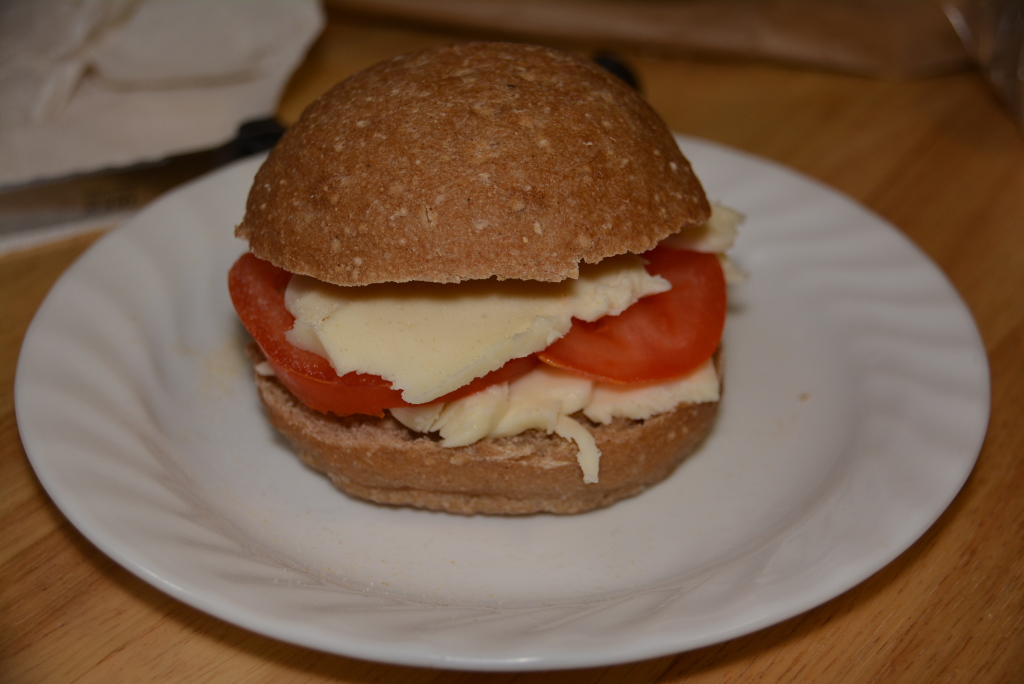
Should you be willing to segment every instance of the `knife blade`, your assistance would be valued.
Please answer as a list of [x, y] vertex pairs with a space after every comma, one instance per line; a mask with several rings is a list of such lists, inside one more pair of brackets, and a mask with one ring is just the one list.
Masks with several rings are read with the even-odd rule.
[[138, 209], [170, 189], [235, 160], [268, 150], [275, 144], [283, 132], [282, 126], [273, 119], [260, 119], [242, 124], [235, 138], [220, 147], [173, 156], [154, 162], [84, 173], [4, 188], [0, 188], [0, 236], [36, 228], [92, 219]]

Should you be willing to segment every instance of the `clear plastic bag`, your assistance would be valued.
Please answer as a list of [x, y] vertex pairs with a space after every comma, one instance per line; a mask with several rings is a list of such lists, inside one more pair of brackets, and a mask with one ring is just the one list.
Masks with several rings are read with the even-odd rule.
[[968, 51], [1009, 109], [1018, 127], [1024, 132], [1024, 3], [1020, 0], [960, 0], [943, 3], [945, 11]]

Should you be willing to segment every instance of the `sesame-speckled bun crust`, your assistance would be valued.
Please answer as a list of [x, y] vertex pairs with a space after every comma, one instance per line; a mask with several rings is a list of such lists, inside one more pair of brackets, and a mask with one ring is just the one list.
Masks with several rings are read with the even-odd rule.
[[579, 262], [597, 262], [614, 254], [645, 251], [673, 232], [705, 221], [710, 211], [703, 190], [667, 128], [650, 107], [623, 82], [587, 61], [547, 48], [513, 43], [466, 43], [397, 57], [352, 76], [318, 98], [285, 134], [256, 175], [237, 236], [247, 239], [254, 254], [287, 270], [341, 285], [413, 281], [449, 282], [488, 278], [557, 281], [578, 275]]

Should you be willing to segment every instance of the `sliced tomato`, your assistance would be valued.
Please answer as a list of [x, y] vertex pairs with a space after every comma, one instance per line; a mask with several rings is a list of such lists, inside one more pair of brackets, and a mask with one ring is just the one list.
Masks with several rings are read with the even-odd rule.
[[725, 323], [727, 295], [725, 279], [720, 263], [715, 255], [674, 249], [662, 246], [642, 255], [648, 262], [647, 271], [666, 278], [672, 285], [672, 290], [643, 298], [618, 316], [607, 316], [594, 322], [574, 321], [571, 331], [538, 355], [544, 363], [595, 379], [615, 383], [632, 383], [656, 381], [679, 377], [693, 370], [710, 358], [719, 344]]
[[[294, 324], [294, 318], [285, 306], [283, 295], [292, 274], [249, 253], [245, 253], [230, 269], [228, 281], [230, 296], [241, 321], [263, 352], [279, 380], [299, 399], [315, 410], [343, 415], [361, 414], [381, 416], [384, 409], [411, 405], [401, 399], [401, 392], [381, 377], [369, 374], [351, 373], [339, 376], [325, 358], [292, 345], [284, 335]], [[534, 356], [511, 360], [500, 368], [437, 400], [450, 401], [497, 383], [511, 381], [525, 374], [539, 363]]]
[[[618, 383], [650, 382], [678, 377], [692, 371], [711, 356], [719, 344], [726, 316], [726, 286], [721, 267], [715, 255], [659, 247], [644, 255], [651, 273], [665, 277], [674, 286], [667, 292], [644, 298], [618, 316], [609, 316], [592, 323], [576, 320], [570, 332], [538, 355], [517, 359], [436, 401], [451, 401], [497, 383], [511, 381], [530, 371], [539, 361], [594, 379]], [[292, 346], [284, 335], [294, 325], [294, 317], [284, 306], [284, 292], [292, 274], [248, 253], [236, 261], [229, 274], [229, 290], [240, 319], [263, 352], [278, 378], [291, 392], [313, 409], [340, 415], [363, 414], [382, 416], [384, 409], [409, 405], [387, 380], [374, 375], [354, 373], [339, 376], [324, 357]]]

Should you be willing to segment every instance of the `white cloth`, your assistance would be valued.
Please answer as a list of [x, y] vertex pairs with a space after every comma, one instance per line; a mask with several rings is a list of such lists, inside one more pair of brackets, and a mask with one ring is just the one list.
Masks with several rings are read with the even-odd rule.
[[324, 18], [318, 0], [3, 0], [0, 4], [0, 187], [162, 158], [167, 156], [216, 146], [233, 138], [241, 122], [273, 115], [286, 82], [323, 26]]

